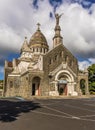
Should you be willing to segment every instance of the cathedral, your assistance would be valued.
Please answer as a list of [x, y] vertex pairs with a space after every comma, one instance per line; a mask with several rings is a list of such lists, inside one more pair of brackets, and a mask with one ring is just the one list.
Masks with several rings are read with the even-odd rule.
[[17, 59], [13, 59], [13, 61], [5, 61], [4, 72], [4, 95], [5, 97], [20, 96], [26, 98], [30, 98], [33, 96], [58, 96], [62, 95], [67, 96], [74, 96], [83, 95], [81, 87], [82, 89], [81, 81], [83, 80], [85, 81], [85, 85], [84, 90], [85, 95], [89, 94], [88, 83], [88, 71], [86, 70], [82, 72], [79, 70], [78, 65], [78, 61], [74, 55], [65, 47], [63, 42], [63, 38], [61, 34], [61, 28], [59, 23], [61, 16], [62, 15], [56, 14], [55, 13], [55, 18], [56, 22], [54, 30], [54, 35], [52, 45], [53, 43], [53, 47], [50, 51], [46, 38], [43, 33], [42, 33], [40, 28], [40, 24], [39, 23], [36, 31], [31, 37], [29, 41], [28, 41], [26, 36], [25, 38], [20, 51], [20, 57]]

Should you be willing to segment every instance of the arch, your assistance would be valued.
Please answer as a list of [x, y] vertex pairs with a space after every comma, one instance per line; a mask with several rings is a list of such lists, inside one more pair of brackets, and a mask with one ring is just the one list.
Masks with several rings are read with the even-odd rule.
[[80, 88], [83, 95], [85, 95], [85, 93], [86, 81], [85, 79], [80, 79]]
[[72, 74], [67, 70], [62, 70], [60, 71], [56, 74], [55, 79], [57, 82], [55, 86], [57, 90], [59, 93], [59, 95], [64, 95], [73, 94], [74, 90], [74, 84], [73, 86], [74, 80], [74, 78]]
[[40, 84], [41, 78], [37, 76], [36, 76], [32, 78], [32, 95], [34, 95], [35, 97], [35, 95], [39, 96], [40, 94]]
[[61, 75], [59, 74], [63, 74], [67, 76], [70, 82], [74, 82], [74, 78], [71, 73], [67, 70], [62, 70], [58, 72], [55, 77], [55, 81], [57, 81], [59, 76]]

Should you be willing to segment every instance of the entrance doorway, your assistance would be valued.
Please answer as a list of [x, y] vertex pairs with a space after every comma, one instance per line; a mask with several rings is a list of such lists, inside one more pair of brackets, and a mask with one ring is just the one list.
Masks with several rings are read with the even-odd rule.
[[35, 96], [35, 95], [39, 96], [40, 94], [40, 78], [38, 77], [34, 77], [32, 81], [32, 95]]
[[67, 84], [65, 84], [59, 83], [58, 85], [58, 89], [59, 95], [67, 95]]
[[32, 84], [32, 95], [35, 95], [35, 84]]
[[67, 76], [62, 73], [63, 74], [59, 75], [58, 82], [58, 89], [59, 95], [67, 95], [67, 86], [68, 80]]

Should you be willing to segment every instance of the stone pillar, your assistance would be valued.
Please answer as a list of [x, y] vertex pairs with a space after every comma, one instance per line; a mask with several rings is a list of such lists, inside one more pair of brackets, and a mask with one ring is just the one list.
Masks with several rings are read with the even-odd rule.
[[5, 60], [5, 68], [9, 67], [8, 66], [8, 61]]
[[89, 89], [88, 84], [88, 80], [86, 80], [85, 87], [85, 95], [89, 95]]
[[80, 88], [80, 80], [78, 80], [77, 87], [77, 91], [79, 96], [83, 95], [82, 94], [82, 92]]
[[57, 81], [55, 84], [55, 95], [58, 96], [59, 96], [58, 87]]

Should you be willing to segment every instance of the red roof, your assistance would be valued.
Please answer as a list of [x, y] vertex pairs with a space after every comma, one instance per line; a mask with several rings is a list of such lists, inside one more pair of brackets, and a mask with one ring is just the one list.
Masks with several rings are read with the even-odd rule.
[[[13, 67], [13, 65], [12, 61], [8, 61], [8, 67]], [[20, 61], [18, 59], [14, 59], [16, 60], [16, 67], [18, 65]]]

